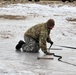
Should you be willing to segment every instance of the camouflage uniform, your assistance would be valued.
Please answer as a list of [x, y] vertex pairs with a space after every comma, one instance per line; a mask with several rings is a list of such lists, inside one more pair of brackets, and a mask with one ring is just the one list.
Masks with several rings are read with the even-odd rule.
[[[47, 45], [46, 45], [46, 42], [49, 42], [49, 43], [51, 42], [51, 39], [50, 39], [49, 33], [50, 34], [50, 29], [47, 28], [47, 24], [46, 23], [38, 24], [38, 25], [36, 25], [29, 29], [28, 31], [26, 31], [26, 33], [24, 34], [24, 39], [26, 44], [28, 44], [28, 45], [24, 45], [22, 48], [24, 51], [28, 51], [26, 50], [26, 46], [28, 46], [28, 50], [33, 51], [35, 48], [32, 49], [31, 46], [34, 46], [35, 47], [37, 45], [38, 48], [37, 49], [36, 51], [41, 48], [41, 49], [43, 52], [46, 52], [47, 51]], [[30, 38], [28, 38], [29, 39], [29, 41], [26, 41], [27, 37], [30, 37]], [[31, 45], [31, 44], [34, 44], [34, 45]], [[23, 47], [25, 47], [24, 49]], [[28, 36], [26, 37], [26, 36]], [[29, 43], [30, 42], [30, 43]], [[29, 45], [29, 46], [28, 45]], [[35, 46], [34, 46], [35, 45]], [[30, 47], [30, 48], [29, 48]]]
[[25, 42], [26, 43], [22, 45], [22, 48], [24, 52], [34, 52], [34, 53], [39, 51], [40, 47], [39, 49], [39, 43], [34, 40], [34, 39], [30, 37], [25, 35], [24, 38]]

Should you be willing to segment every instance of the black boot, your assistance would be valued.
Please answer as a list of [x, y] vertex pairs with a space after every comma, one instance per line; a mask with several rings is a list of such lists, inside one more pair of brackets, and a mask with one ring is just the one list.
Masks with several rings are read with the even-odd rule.
[[73, 0], [68, 0], [69, 2], [73, 2]]
[[66, 2], [66, 0], [62, 0], [62, 2]]
[[27, 1], [31, 1], [33, 0], [29, 0]]
[[25, 45], [25, 42], [21, 40], [20, 40], [16, 46], [16, 48], [15, 46], [16, 51], [20, 51], [21, 48], [24, 43]]
[[35, 2], [39, 2], [41, 0], [34, 0]]

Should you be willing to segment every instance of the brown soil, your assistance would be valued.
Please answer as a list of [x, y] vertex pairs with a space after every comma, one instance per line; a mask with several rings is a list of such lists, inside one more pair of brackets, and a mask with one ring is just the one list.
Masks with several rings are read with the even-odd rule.
[[0, 15], [0, 18], [13, 20], [23, 20], [27, 18], [25, 16], [13, 15]]
[[68, 21], [72, 21], [76, 22], [76, 18], [68, 18], [66, 20]]

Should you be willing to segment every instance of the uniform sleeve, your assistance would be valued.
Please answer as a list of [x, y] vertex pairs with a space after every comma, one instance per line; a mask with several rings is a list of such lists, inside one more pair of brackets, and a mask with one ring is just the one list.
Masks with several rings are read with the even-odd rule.
[[47, 51], [46, 40], [47, 40], [46, 35], [46, 33], [42, 31], [39, 38], [39, 45], [42, 51], [45, 52]]
[[48, 35], [47, 42], [50, 43], [51, 41], [50, 35]]

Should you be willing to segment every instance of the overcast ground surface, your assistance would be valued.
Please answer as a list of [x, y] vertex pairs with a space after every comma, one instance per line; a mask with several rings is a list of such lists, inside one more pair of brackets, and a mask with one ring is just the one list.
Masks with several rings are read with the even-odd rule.
[[[54, 42], [54, 44], [70, 46], [76, 47], [76, 2], [71, 3], [65, 2], [67, 3], [57, 2], [45, 2], [33, 3], [29, 2], [24, 4], [17, 3], [19, 4], [13, 4], [5, 5], [0, 7], [0, 75], [76, 75], [76, 49], [64, 48], [62, 46], [62, 49], [63, 50], [51, 50], [51, 52], [53, 52], [59, 55], [63, 56], [63, 61], [68, 62], [68, 65], [67, 63], [63, 63], [58, 61], [57, 58], [54, 57], [54, 60], [37, 60], [37, 57], [40, 56], [44, 56], [44, 54], [41, 50], [39, 53], [30, 53], [16, 52], [15, 50], [15, 46], [20, 39], [23, 39], [23, 35], [26, 30], [32, 26], [39, 23], [46, 22], [49, 18], [53, 18], [54, 19], [56, 23], [55, 28], [51, 31], [51, 35], [52, 39]], [[60, 47], [53, 45], [52, 48], [61, 48], [61, 47]], [[48, 46], [49, 48], [49, 44], [47, 44]], [[50, 56], [48, 57], [52, 57], [54, 56]]]

